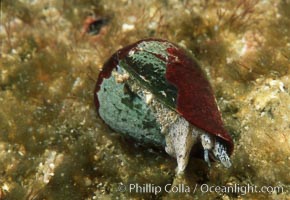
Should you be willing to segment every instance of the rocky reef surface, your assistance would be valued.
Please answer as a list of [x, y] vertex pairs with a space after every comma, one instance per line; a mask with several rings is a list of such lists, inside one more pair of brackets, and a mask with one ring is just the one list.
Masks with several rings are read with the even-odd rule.
[[[204, 0], [200, 1], [182, 0], [135, 0], [83, 0], [66, 1], [50, 0], [5, 0], [1, 2], [0, 48], [0, 199], [129, 199], [223, 199], [290, 199], [290, 193], [290, 67], [290, 0], [244, 0], [232, 1]], [[139, 144], [114, 132], [97, 116], [93, 100], [93, 92], [96, 80], [104, 62], [118, 49], [136, 41], [147, 37], [155, 37], [169, 40], [188, 50], [196, 57], [211, 83], [227, 129], [234, 139], [235, 149], [231, 157], [233, 165], [230, 169], [225, 169], [219, 164], [215, 164], [210, 168], [201, 160], [192, 158], [183, 176], [175, 176], [176, 162], [163, 151]]]

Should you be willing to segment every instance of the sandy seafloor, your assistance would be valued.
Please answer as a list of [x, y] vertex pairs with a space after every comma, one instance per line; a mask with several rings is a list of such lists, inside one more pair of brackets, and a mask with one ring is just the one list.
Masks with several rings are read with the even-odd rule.
[[[82, 0], [1, 0], [1, 14], [0, 37], [1, 44], [0, 71], [0, 199], [14, 200], [31, 199], [63, 200], [96, 199], [278, 199], [290, 199], [290, 49], [290, 0], [240, 0], [236, 1], [210, 0], [193, 1], [189, 0]], [[170, 40], [191, 52], [199, 61], [213, 87], [227, 130], [233, 135], [235, 150], [231, 157], [233, 165], [229, 170], [216, 163], [209, 169], [203, 160], [192, 158], [183, 176], [175, 176], [176, 161], [168, 156], [164, 151], [135, 145], [133, 141], [124, 138], [110, 129], [97, 117], [93, 100], [93, 92], [96, 80], [103, 63], [118, 49], [140, 39], [149, 37], [156, 37]], [[84, 21], [90, 14], [98, 18], [108, 19], [108, 23], [101, 28], [99, 34], [92, 36], [84, 32]], [[240, 191], [213, 191], [228, 186], [236, 186]], [[130, 184], [134, 186], [143, 186], [143, 191], [129, 190]], [[165, 192], [166, 184], [172, 184], [173, 191]], [[213, 192], [202, 191], [202, 187], [211, 187]], [[156, 193], [158, 186], [162, 189], [161, 193]], [[144, 189], [149, 186], [153, 191]]]

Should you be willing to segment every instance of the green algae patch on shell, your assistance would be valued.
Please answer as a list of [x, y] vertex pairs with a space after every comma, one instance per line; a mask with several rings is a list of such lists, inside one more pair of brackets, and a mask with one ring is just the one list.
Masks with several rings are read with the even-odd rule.
[[[151, 110], [142, 99], [135, 94], [128, 92], [123, 91], [127, 89], [125, 83], [117, 83], [115, 77], [113, 76], [107, 79], [104, 79], [100, 89], [98, 93], [98, 99], [102, 102], [102, 106], [100, 107], [98, 111], [100, 115], [107, 124], [110, 124], [111, 128], [119, 132], [132, 137], [139, 141], [140, 141], [158, 146], [164, 144], [164, 136], [160, 133], [159, 126]], [[106, 91], [110, 91], [110, 96], [108, 99], [108, 92]]]

